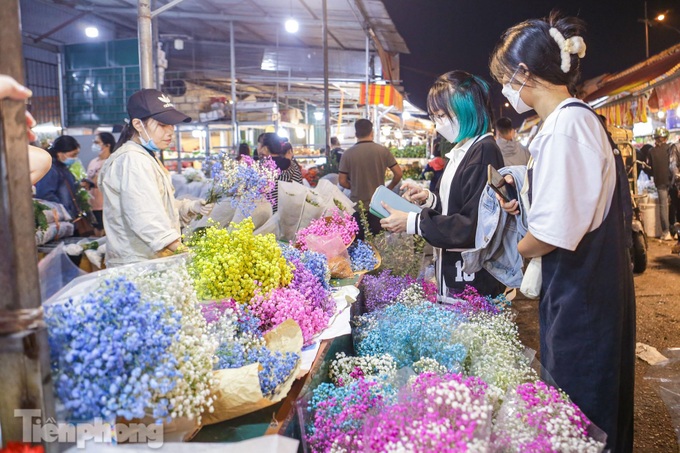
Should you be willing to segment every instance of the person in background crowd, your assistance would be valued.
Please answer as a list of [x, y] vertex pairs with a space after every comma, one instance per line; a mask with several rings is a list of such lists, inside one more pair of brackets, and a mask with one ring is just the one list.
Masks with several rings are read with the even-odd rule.
[[284, 142], [281, 147], [282, 157], [290, 161], [290, 165], [288, 169], [282, 173], [279, 179], [280, 180], [291, 182], [296, 182], [302, 185], [302, 175], [301, 168], [299, 164], [294, 157], [294, 151], [292, 145], [288, 142]]
[[258, 136], [256, 144], [256, 148], [253, 153], [253, 160], [257, 161], [259, 159], [263, 157], [265, 157], [269, 154], [263, 154], [267, 152], [267, 150], [263, 151], [262, 147], [264, 138], [266, 134], [267, 133], [262, 133]]
[[637, 163], [637, 174], [640, 175], [643, 171], [647, 176], [651, 177], [653, 176], [649, 167], [647, 163], [649, 160], [649, 151], [654, 147], [649, 144], [644, 144], [640, 149], [636, 151], [636, 160], [642, 163]]
[[[292, 158], [292, 147], [287, 151], [283, 150], [279, 136], [274, 133], [266, 133], [262, 135], [262, 140], [260, 148], [261, 155], [271, 157], [281, 172], [277, 181], [297, 182], [302, 184], [302, 177], [297, 164], [293, 165]], [[277, 212], [278, 208], [278, 183], [274, 193], [273, 212]], [[294, 172], [297, 168], [298, 172]]]
[[[366, 119], [356, 120], [355, 127], [357, 143], [344, 152], [339, 168], [339, 185], [351, 191], [350, 199], [356, 203], [361, 201], [368, 220], [370, 231], [374, 234], [378, 234], [382, 229], [380, 222], [380, 218], [372, 214], [368, 210], [371, 198], [377, 188], [385, 183], [385, 171], [389, 168], [394, 175], [388, 187], [390, 190], [394, 189], [401, 180], [403, 172], [392, 153], [385, 147], [373, 142], [374, 135], [372, 122]], [[356, 238], [364, 239], [363, 226], [360, 221], [360, 213], [357, 205], [357, 210], [354, 215], [360, 227]]]
[[474, 287], [482, 294], [495, 297], [506, 288], [484, 269], [469, 275], [463, 273], [462, 251], [474, 248], [477, 227], [480, 197], [487, 183], [487, 167], [502, 168], [503, 158], [491, 132], [493, 117], [488, 84], [480, 78], [464, 71], [457, 70], [446, 73], [439, 77], [430, 89], [427, 100], [428, 109], [436, 125], [437, 132], [450, 142], [456, 144], [447, 155], [448, 162], [435, 193], [414, 184], [406, 183], [402, 189], [406, 189], [406, 198], [424, 207], [420, 213], [408, 213], [388, 208], [389, 216], [380, 222], [389, 231], [420, 235], [437, 250], [436, 272], [438, 287], [438, 301], [450, 302], [452, 297], [464, 291], [467, 285]]
[[105, 132], [101, 132], [95, 136], [92, 146], [92, 152], [97, 153], [97, 157], [91, 160], [88, 166], [87, 173], [87, 179], [80, 184], [86, 188], [91, 196], [90, 205], [96, 221], [95, 228], [95, 236], [101, 236], [104, 234], [103, 213], [103, 196], [98, 186], [98, 177], [102, 166], [111, 154], [115, 148], [115, 138], [111, 133]]
[[64, 135], [57, 138], [48, 149], [48, 151], [52, 158], [52, 166], [45, 176], [36, 184], [36, 197], [44, 200], [61, 203], [66, 209], [73, 219], [77, 217], [81, 210], [77, 203], [75, 196], [78, 190], [78, 185], [75, 178], [68, 167], [75, 162], [80, 150], [80, 145], [76, 139], [68, 135]]
[[[28, 149], [29, 166], [31, 183], [33, 186], [48, 173], [52, 165], [52, 156], [43, 149], [29, 144]], [[19, 101], [26, 100], [32, 96], [32, 91], [20, 84], [10, 76], [4, 75], [0, 75], [0, 100], [7, 98]], [[36, 136], [31, 129], [37, 123], [30, 113], [26, 110], [26, 117], [28, 141], [33, 142], [37, 140]]]
[[496, 141], [502, 153], [504, 162], [504, 166], [523, 165], [527, 165], [530, 157], [529, 150], [516, 140], [516, 132], [509, 117], [503, 117], [496, 120]]
[[330, 141], [331, 146], [330, 157], [334, 160], [336, 165], [340, 164], [341, 160], [344, 150], [341, 146], [339, 141], [337, 137], [333, 136]]
[[[635, 297], [628, 245], [631, 235], [631, 202], [627, 177], [620, 154], [615, 154], [604, 126], [588, 105], [572, 96], [581, 71], [581, 58], [585, 57], [586, 45], [583, 39], [585, 24], [579, 19], [552, 13], [549, 18], [528, 20], [506, 30], [492, 53], [490, 67], [493, 77], [503, 85], [502, 93], [519, 114], [534, 109], [544, 123], [529, 147], [532, 158], [521, 193], [531, 204], [527, 214], [528, 232], [518, 245], [519, 252], [526, 258], [541, 258], [541, 281], [539, 312], [541, 362], [547, 373], [596, 426], [607, 434], [607, 448], [616, 453], [632, 451], [633, 445], [633, 418], [635, 367]], [[506, 212], [518, 214], [518, 201], [504, 202], [498, 201]]]
[[251, 151], [249, 145], [246, 143], [240, 143], [238, 150], [238, 153], [237, 160], [241, 160], [242, 156], [246, 156], [250, 157], [251, 155]]
[[669, 204], [669, 190], [673, 182], [674, 173], [672, 173], [670, 168], [671, 156], [673, 152], [673, 145], [668, 143], [669, 131], [664, 127], [657, 127], [654, 132], [653, 137], [655, 141], [655, 146], [649, 151], [648, 164], [651, 168], [651, 170], [657, 190], [659, 199], [660, 219], [660, 224], [662, 231], [661, 240], [668, 241], [673, 240], [670, 233]]
[[437, 186], [446, 166], [446, 160], [441, 157], [441, 142], [442, 141], [438, 140], [434, 145], [433, 157], [428, 163], [422, 172], [421, 177], [424, 178], [426, 173], [431, 172], [433, 176], [430, 180], [429, 189], [432, 193], [435, 191]]
[[671, 145], [669, 159], [669, 169], [671, 173], [671, 183], [669, 187], [669, 218], [670, 232], [672, 236], [677, 236], [680, 241], [680, 156], [680, 144], [676, 143], [676, 144]]
[[108, 267], [144, 261], [175, 252], [181, 245], [181, 224], [187, 224], [195, 214], [208, 215], [212, 209], [212, 204], [206, 204], [204, 200], [176, 200], [169, 173], [156, 157], [156, 153], [170, 145], [174, 135], [174, 125], [184, 122], [190, 122], [191, 118], [176, 110], [170, 99], [160, 91], [152, 89], [143, 89], [133, 94], [129, 99], [127, 105], [129, 121], [123, 129], [114, 152], [104, 163], [99, 175], [99, 185], [104, 197], [103, 215], [108, 240], [107, 244], [106, 261]]

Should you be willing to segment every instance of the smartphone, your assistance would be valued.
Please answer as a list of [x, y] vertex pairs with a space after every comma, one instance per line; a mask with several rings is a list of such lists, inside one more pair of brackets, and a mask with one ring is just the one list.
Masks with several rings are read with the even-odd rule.
[[513, 186], [507, 183], [505, 179], [493, 166], [489, 164], [488, 167], [488, 171], [487, 175], [488, 179], [488, 185], [507, 203], [516, 198], [516, 191]]

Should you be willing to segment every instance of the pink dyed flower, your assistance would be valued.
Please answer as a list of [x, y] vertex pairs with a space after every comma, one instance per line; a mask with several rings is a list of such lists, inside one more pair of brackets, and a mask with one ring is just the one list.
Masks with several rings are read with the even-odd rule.
[[358, 231], [358, 226], [355, 219], [347, 212], [335, 209], [330, 217], [323, 217], [312, 221], [309, 226], [298, 231], [296, 237], [294, 246], [304, 251], [308, 250], [307, 241], [307, 236], [334, 237], [340, 237], [346, 248], [353, 242], [354, 238]]
[[257, 294], [250, 302], [250, 308], [252, 313], [261, 320], [260, 329], [266, 332], [281, 324], [288, 319], [292, 319], [297, 322], [302, 331], [305, 345], [310, 344], [313, 337], [322, 331], [328, 326], [329, 316], [322, 308], [312, 306], [311, 302], [306, 299], [304, 295], [295, 289], [287, 288], [277, 288], [265, 295]]

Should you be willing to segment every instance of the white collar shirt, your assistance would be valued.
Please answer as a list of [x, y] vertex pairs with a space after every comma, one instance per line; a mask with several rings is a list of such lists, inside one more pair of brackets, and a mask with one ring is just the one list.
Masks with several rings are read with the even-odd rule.
[[448, 210], [449, 200], [452, 182], [456, 172], [467, 152], [476, 142], [488, 136], [492, 136], [491, 132], [484, 135], [471, 138], [467, 140], [461, 145], [455, 147], [444, 156], [448, 159], [448, 163], [442, 175], [439, 192], [441, 204], [442, 212], [443, 215], [448, 215]]

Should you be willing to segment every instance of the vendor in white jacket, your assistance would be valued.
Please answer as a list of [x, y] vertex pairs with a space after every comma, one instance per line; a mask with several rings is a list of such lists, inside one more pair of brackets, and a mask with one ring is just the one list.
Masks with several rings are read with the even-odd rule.
[[99, 183], [104, 198], [103, 215], [107, 236], [106, 262], [108, 267], [118, 266], [153, 259], [175, 251], [181, 244], [181, 224], [187, 224], [195, 214], [207, 215], [213, 207], [202, 200], [176, 200], [169, 173], [155, 156], [157, 152], [168, 147], [174, 135], [174, 125], [184, 122], [190, 122], [191, 118], [176, 110], [168, 97], [158, 90], [144, 89], [132, 95], [128, 101], [127, 108], [129, 122], [122, 131], [114, 153], [105, 162], [100, 172]]

